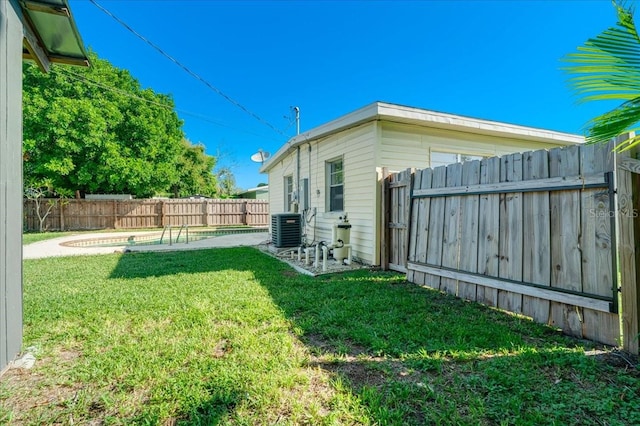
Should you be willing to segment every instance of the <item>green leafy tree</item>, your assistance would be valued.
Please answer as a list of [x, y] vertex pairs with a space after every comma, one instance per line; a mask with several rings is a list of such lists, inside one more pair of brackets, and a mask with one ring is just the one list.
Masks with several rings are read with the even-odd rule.
[[222, 167], [217, 173], [217, 193], [219, 197], [224, 198], [229, 198], [237, 193], [237, 189], [235, 183], [235, 178], [230, 168], [226, 167]]
[[177, 163], [179, 178], [177, 182], [172, 185], [172, 192], [175, 197], [182, 197], [197, 194], [212, 197], [216, 195], [217, 191], [217, 183], [216, 176], [212, 173], [216, 163], [215, 158], [206, 154], [205, 149], [203, 145], [194, 145], [186, 139], [182, 139], [182, 146], [183, 151]]
[[57, 65], [47, 74], [40, 73], [34, 65], [26, 63], [23, 68], [24, 88], [24, 172], [26, 181], [47, 181], [58, 194], [70, 196], [79, 193], [129, 193], [139, 197], [146, 197], [163, 192], [169, 192], [180, 180], [179, 164], [185, 151], [181, 121], [174, 112], [174, 103], [170, 97], [142, 87], [127, 71], [115, 67], [91, 53], [92, 68], [71, 70]]
[[[634, 12], [632, 8], [613, 1], [618, 19], [617, 25], [606, 30], [594, 38], [590, 39], [574, 53], [567, 55], [565, 61], [571, 64], [564, 69], [572, 75], [568, 81], [578, 95], [581, 101], [614, 100], [623, 101], [620, 105], [612, 110], [596, 117], [587, 124], [587, 142], [594, 143], [605, 142], [627, 132], [637, 132], [640, 119], [640, 41], [634, 20]], [[628, 149], [640, 143], [640, 135], [636, 135], [618, 145], [617, 150]]]

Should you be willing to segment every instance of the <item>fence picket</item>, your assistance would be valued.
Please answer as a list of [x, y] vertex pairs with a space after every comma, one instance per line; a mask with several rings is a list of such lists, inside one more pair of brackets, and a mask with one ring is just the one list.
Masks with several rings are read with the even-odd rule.
[[[580, 245], [580, 197], [578, 191], [551, 192], [550, 199], [550, 205], [552, 214], [551, 229], [552, 265], [551, 286], [576, 291], [582, 291], [582, 279]], [[582, 337], [582, 308], [564, 304], [551, 302], [551, 323], [555, 326], [561, 328], [564, 332], [575, 336]], [[550, 151], [550, 176], [571, 176], [579, 174], [579, 146], [573, 146], [560, 149], [555, 149]]]
[[[610, 202], [608, 190], [604, 189], [583, 191], [581, 195], [581, 235], [582, 271], [582, 287], [585, 292], [609, 297], [612, 293], [611, 284], [613, 276], [611, 229]], [[617, 344], [620, 334], [618, 315], [612, 313], [596, 311], [584, 308], [584, 315], [583, 334], [586, 338], [613, 345]], [[612, 144], [588, 145], [581, 147], [580, 158], [580, 168], [583, 175], [602, 173], [613, 168]]]
[[[531, 192], [523, 195], [523, 208], [525, 213], [523, 218], [524, 246], [523, 280], [535, 284], [550, 286], [551, 251], [550, 246], [550, 219], [549, 192]], [[523, 153], [523, 180], [530, 180], [544, 179], [549, 177], [549, 162], [547, 150]], [[539, 323], [548, 323], [550, 313], [550, 301], [525, 295], [523, 299], [523, 314], [531, 317]]]
[[[499, 277], [518, 281], [522, 280], [523, 244], [523, 220], [522, 193], [506, 193], [500, 195], [500, 229], [499, 252]], [[512, 154], [501, 158], [501, 167], [500, 178], [501, 182], [522, 181], [522, 154]], [[522, 294], [498, 290], [498, 307], [516, 313], [522, 313]]]
[[[428, 226], [429, 232], [427, 239], [426, 263], [436, 266], [442, 266], [442, 259], [443, 237], [445, 209], [445, 198], [438, 198], [431, 201]], [[447, 168], [444, 166], [433, 169], [432, 184], [432, 188], [437, 188], [446, 186], [446, 178]], [[425, 275], [425, 285], [435, 289], [440, 289], [440, 277], [433, 275]]]
[[[498, 194], [484, 194], [480, 196], [479, 217], [479, 222], [478, 273], [484, 275], [495, 277], [499, 276], [499, 210], [500, 198]], [[480, 183], [485, 184], [499, 183], [500, 179], [500, 160], [497, 156], [481, 160]], [[497, 307], [498, 303], [498, 291], [493, 288], [478, 286], [476, 293], [477, 301], [492, 307]]]
[[[415, 246], [414, 260], [420, 262], [426, 262], [427, 254], [427, 244], [429, 232], [429, 224], [430, 206], [431, 200], [426, 198], [420, 198], [417, 207], [413, 216], [417, 216], [416, 231], [416, 236], [417, 240]], [[426, 169], [421, 171], [416, 172], [416, 177], [413, 186], [421, 189], [431, 188], [433, 176], [432, 169]], [[416, 272], [414, 278], [414, 282], [421, 285], [425, 285], [425, 274], [421, 272]], [[418, 173], [420, 173], [420, 180], [418, 180]]]
[[[461, 196], [445, 197], [445, 212], [442, 245], [442, 266], [456, 269], [460, 268], [461, 245], [460, 242], [460, 224]], [[462, 185], [462, 163], [458, 163], [447, 166], [446, 171], [446, 187], [456, 187]], [[445, 292], [454, 295], [458, 295], [458, 281], [454, 279], [441, 277], [440, 289]]]
[[[459, 269], [468, 272], [477, 272], [478, 264], [478, 246], [479, 242], [478, 237], [479, 230], [478, 225], [479, 205], [480, 195], [470, 195], [463, 197], [461, 204], [461, 210], [460, 217], [461, 221], [460, 230], [459, 255], [460, 259], [459, 264]], [[480, 161], [465, 162], [462, 166], [462, 185], [468, 185], [480, 184]], [[458, 294], [461, 298], [472, 301], [476, 301], [477, 297], [477, 284], [460, 281], [458, 284]]]
[[[415, 261], [417, 256], [418, 248], [417, 249], [418, 239], [418, 229], [421, 227], [417, 224], [423, 220], [423, 213], [422, 211], [423, 205], [419, 199], [414, 198], [409, 200], [412, 205], [411, 210], [417, 213], [412, 215], [411, 214], [408, 232], [409, 244], [407, 258], [410, 261]], [[414, 176], [414, 188], [417, 184], [419, 188], [423, 172], [422, 170], [416, 170]], [[416, 282], [416, 278], [414, 275], [414, 271], [407, 271], [408, 280], [412, 282]]]

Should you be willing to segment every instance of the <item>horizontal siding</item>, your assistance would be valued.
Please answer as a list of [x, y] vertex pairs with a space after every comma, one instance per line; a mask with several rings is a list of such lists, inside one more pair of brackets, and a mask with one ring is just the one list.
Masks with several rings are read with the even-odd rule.
[[404, 125], [396, 123], [382, 123], [381, 128], [380, 153], [379, 167], [387, 167], [391, 170], [399, 171], [410, 167], [421, 168], [430, 167], [429, 160], [431, 150], [446, 152], [464, 153], [485, 156], [498, 156], [516, 152], [522, 152], [540, 149], [549, 149], [560, 145], [553, 144], [472, 134], [468, 133], [425, 128], [412, 125]]
[[285, 200], [284, 177], [287, 173], [284, 172], [284, 168], [280, 165], [276, 165], [269, 174], [269, 194], [268, 192], [269, 209], [271, 213], [279, 213], [284, 212]]
[[[375, 215], [371, 213], [375, 208], [376, 179], [375, 168], [375, 141], [376, 123], [369, 123], [337, 134], [323, 140], [310, 143], [311, 151], [308, 145], [301, 145], [300, 150], [300, 179], [309, 178], [310, 210], [316, 209], [316, 216], [305, 229], [308, 240], [331, 242], [332, 226], [343, 213], [326, 211], [325, 163], [341, 156], [344, 162], [345, 211], [352, 225], [351, 232], [351, 242], [353, 246], [353, 255], [367, 263], [374, 262], [375, 244]], [[277, 165], [269, 171], [270, 207], [273, 213], [282, 212], [284, 204], [282, 178], [286, 174], [284, 166]], [[280, 162], [284, 165], [292, 163], [291, 173], [296, 177], [295, 169], [297, 152], [293, 151]]]

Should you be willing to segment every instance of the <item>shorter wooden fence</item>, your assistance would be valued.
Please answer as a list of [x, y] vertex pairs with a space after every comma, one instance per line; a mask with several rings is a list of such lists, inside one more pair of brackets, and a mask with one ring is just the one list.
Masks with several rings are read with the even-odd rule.
[[[40, 211], [44, 214], [51, 203], [55, 203], [44, 223], [44, 229], [51, 231], [64, 231], [106, 229], [129, 229], [163, 227], [169, 225], [178, 226], [182, 225], [195, 226], [236, 226], [240, 225], [257, 226], [268, 226], [269, 222], [268, 202], [263, 200], [233, 199], [220, 199], [198, 200], [185, 199], [167, 200], [146, 199], [142, 200], [95, 200], [73, 199], [54, 200], [42, 199]], [[40, 228], [35, 200], [24, 200], [24, 226], [26, 231], [36, 231]]]

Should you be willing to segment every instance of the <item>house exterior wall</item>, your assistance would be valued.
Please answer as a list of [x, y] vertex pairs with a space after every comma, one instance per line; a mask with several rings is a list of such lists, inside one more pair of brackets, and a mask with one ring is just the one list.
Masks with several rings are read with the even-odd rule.
[[431, 167], [430, 160], [431, 151], [476, 155], [484, 157], [500, 156], [511, 153], [553, 148], [562, 145], [491, 136], [421, 127], [414, 125], [384, 122], [380, 122], [379, 167], [387, 167], [391, 171], [400, 171], [409, 167], [422, 168]]
[[309, 179], [310, 205], [304, 216], [306, 242], [331, 241], [332, 226], [344, 212], [327, 212], [326, 162], [342, 156], [344, 164], [344, 188], [345, 210], [351, 224], [351, 240], [354, 256], [365, 263], [376, 265], [380, 263], [380, 171], [385, 166], [391, 173], [410, 168], [431, 168], [430, 156], [432, 151], [488, 157], [504, 155], [509, 153], [551, 148], [564, 145], [562, 142], [554, 143], [500, 136], [482, 135], [456, 130], [446, 130], [406, 123], [393, 122], [379, 118], [327, 136], [315, 138], [293, 149], [269, 169], [270, 214], [286, 212], [284, 177], [291, 176], [297, 189], [297, 179]]
[[[309, 208], [306, 213], [304, 233], [308, 243], [322, 241], [331, 243], [332, 226], [346, 211], [351, 225], [351, 242], [353, 246], [353, 256], [367, 263], [373, 263], [375, 259], [376, 216], [370, 213], [376, 209], [377, 198], [371, 195], [378, 193], [375, 167], [376, 157], [375, 148], [377, 127], [375, 123], [368, 123], [319, 140], [300, 146], [300, 162], [296, 148], [269, 171], [269, 186], [270, 214], [284, 212], [285, 198], [284, 176], [294, 176], [294, 186], [297, 186], [298, 162], [300, 179], [309, 179]], [[344, 212], [328, 212], [326, 180], [326, 162], [342, 157], [344, 173]]]
[[20, 351], [22, 342], [22, 155], [22, 46], [23, 32], [17, 1], [0, 1], [0, 371], [1, 373]]

